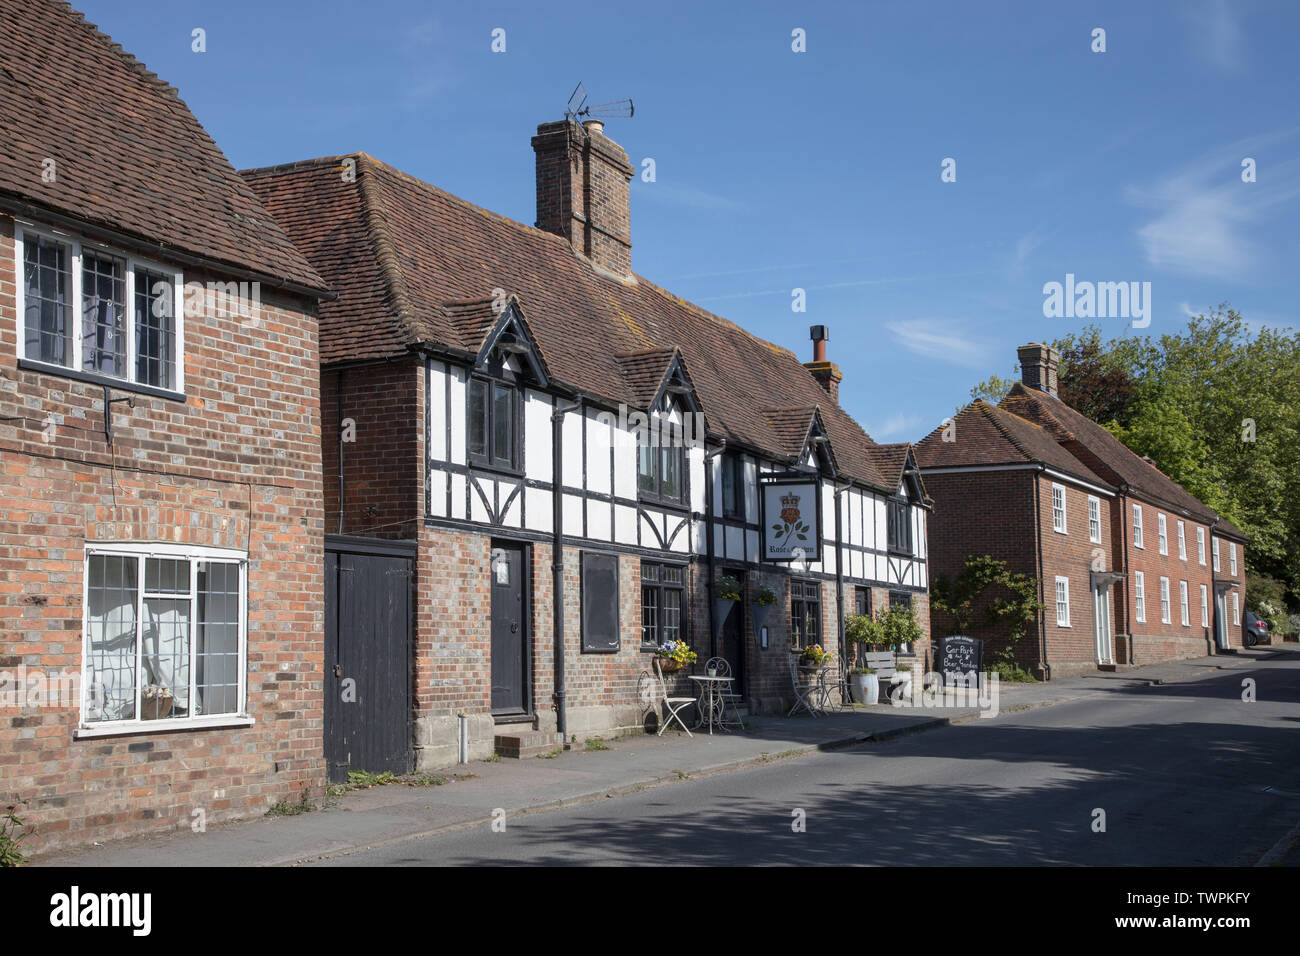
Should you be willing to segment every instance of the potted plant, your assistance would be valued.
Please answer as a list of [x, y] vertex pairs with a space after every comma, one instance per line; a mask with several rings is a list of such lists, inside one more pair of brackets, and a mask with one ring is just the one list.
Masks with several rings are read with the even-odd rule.
[[739, 579], [730, 575], [723, 575], [718, 580], [714, 589], [714, 618], [715, 626], [720, 633], [735, 603], [741, 599], [741, 585]]
[[697, 653], [683, 641], [670, 641], [656, 648], [656, 653], [663, 673], [673, 673], [681, 670], [688, 665], [697, 661]]
[[849, 671], [850, 693], [856, 703], [867, 704], [874, 704], [878, 701], [879, 691], [879, 682], [874, 670], [868, 667], [858, 665], [864, 648], [883, 644], [886, 639], [880, 622], [870, 615], [849, 615], [845, 621], [845, 634], [847, 642], [853, 646], [854, 665]]
[[832, 652], [817, 644], [807, 646], [802, 649], [801, 664], [805, 666], [818, 667], [828, 665], [832, 658]]
[[776, 604], [778, 597], [773, 589], [765, 585], [760, 585], [755, 592], [755, 599], [751, 604], [751, 615], [756, 637], [760, 634], [766, 618], [771, 608]]

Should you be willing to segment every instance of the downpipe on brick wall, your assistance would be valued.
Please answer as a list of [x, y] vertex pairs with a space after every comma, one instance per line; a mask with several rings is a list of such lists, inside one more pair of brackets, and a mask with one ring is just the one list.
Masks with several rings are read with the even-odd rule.
[[581, 399], [560, 407], [558, 396], [552, 413], [553, 505], [553, 544], [552, 548], [553, 594], [554, 701], [556, 710], [557, 730], [563, 745], [567, 735], [564, 627], [564, 589], [563, 576], [564, 562], [563, 539], [563, 420], [569, 412], [582, 409], [583, 404]]

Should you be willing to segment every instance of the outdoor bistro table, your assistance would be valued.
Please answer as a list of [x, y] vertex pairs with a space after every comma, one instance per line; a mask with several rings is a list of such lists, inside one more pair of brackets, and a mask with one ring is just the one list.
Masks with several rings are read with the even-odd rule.
[[[719, 690], [726, 691], [721, 685], [730, 685], [735, 678], [718, 676], [690, 675], [689, 679], [698, 683], [701, 704], [698, 708], [700, 715], [696, 725], [697, 729], [707, 721], [709, 734], [712, 735], [715, 722], [715, 712], [724, 701]], [[719, 718], [716, 722], [722, 729], [727, 730], [726, 722], [719, 714]]]

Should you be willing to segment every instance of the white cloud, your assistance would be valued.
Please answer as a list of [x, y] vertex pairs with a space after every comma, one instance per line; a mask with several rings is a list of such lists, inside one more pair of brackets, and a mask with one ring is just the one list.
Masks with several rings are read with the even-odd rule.
[[687, 186], [680, 186], [656, 182], [637, 189], [636, 196], [639, 200], [642, 197], [700, 209], [721, 210], [737, 210], [745, 208], [744, 203], [707, 191]]
[[[1295, 136], [1297, 130], [1289, 129], [1226, 144], [1154, 182], [1127, 190], [1128, 198], [1137, 205], [1155, 210], [1155, 216], [1135, 232], [1150, 265], [1186, 274], [1245, 281], [1267, 264], [1269, 248], [1253, 238], [1256, 224], [1275, 215], [1300, 194], [1300, 160], [1260, 159], [1266, 154], [1276, 158], [1276, 144]], [[1248, 156], [1262, 163], [1257, 182], [1246, 183], [1241, 180], [1241, 161]]]
[[920, 431], [924, 421], [923, 417], [919, 415], [911, 415], [901, 412], [897, 412], [867, 430], [868, 434], [876, 441], [883, 439], [897, 437], [907, 438], [909, 436], [919, 439]]
[[967, 338], [959, 329], [956, 323], [934, 320], [916, 319], [890, 322], [885, 325], [896, 342], [910, 351], [923, 357], [930, 358], [957, 365], [977, 368], [986, 366], [989, 360], [989, 354], [987, 346]]

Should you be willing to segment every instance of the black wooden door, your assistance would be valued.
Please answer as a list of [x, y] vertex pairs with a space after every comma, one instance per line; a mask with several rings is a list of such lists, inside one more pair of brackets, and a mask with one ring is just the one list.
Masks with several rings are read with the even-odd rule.
[[[730, 689], [732, 693], [743, 695], [745, 686], [745, 640], [744, 635], [745, 601], [736, 601], [724, 622], [716, 622], [722, 626], [717, 652], [729, 662], [734, 680]], [[744, 593], [744, 573], [728, 569], [725, 573], [737, 578], [741, 583], [741, 593]]]
[[528, 631], [525, 608], [525, 576], [524, 545], [493, 541], [489, 572], [491, 583], [491, 705], [493, 714], [502, 716], [523, 715], [529, 713], [528, 687]]
[[350, 550], [333, 538], [327, 545], [325, 557], [326, 597], [326, 633], [324, 721], [326, 757], [330, 782], [345, 781], [349, 771], [406, 773], [412, 769], [411, 714], [412, 556], [399, 546], [380, 553]]

